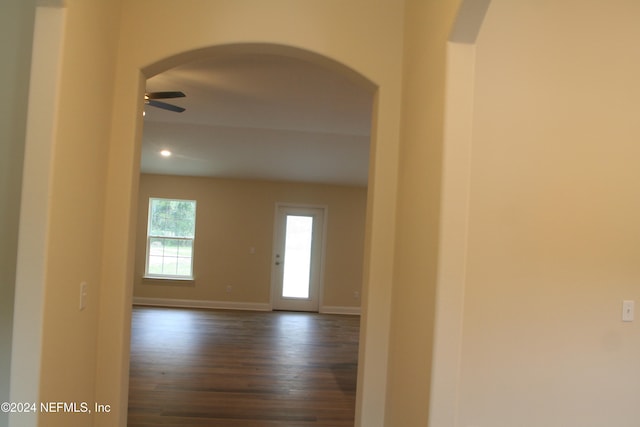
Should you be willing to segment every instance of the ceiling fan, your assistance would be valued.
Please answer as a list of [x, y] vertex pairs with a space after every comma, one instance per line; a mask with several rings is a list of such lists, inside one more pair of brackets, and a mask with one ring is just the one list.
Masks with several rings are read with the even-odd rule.
[[185, 97], [184, 93], [180, 91], [164, 91], [162, 92], [151, 92], [145, 93], [145, 99], [144, 97], [145, 104], [159, 108], [179, 113], [185, 111], [185, 108], [157, 100], [160, 99], [167, 99]]

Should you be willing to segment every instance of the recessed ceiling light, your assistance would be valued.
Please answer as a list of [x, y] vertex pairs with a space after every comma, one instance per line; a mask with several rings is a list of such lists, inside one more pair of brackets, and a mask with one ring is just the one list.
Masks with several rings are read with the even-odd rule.
[[160, 151], [160, 154], [164, 157], [168, 157], [172, 155], [171, 151], [167, 150], [164, 150]]

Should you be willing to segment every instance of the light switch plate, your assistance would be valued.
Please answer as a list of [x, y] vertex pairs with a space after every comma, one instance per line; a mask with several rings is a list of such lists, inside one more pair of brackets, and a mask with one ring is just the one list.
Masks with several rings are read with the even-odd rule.
[[622, 320], [625, 322], [632, 322], [634, 319], [634, 306], [635, 304], [633, 300], [624, 300], [622, 306]]
[[83, 281], [80, 285], [80, 297], [79, 310], [81, 311], [85, 309], [86, 308], [87, 290], [87, 283]]

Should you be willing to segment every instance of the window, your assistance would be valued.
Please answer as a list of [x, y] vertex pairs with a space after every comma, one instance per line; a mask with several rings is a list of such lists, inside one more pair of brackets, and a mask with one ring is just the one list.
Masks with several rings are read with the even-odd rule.
[[196, 201], [154, 198], [150, 198], [147, 237], [147, 251], [146, 276], [152, 277], [189, 279], [193, 278], [193, 255], [195, 231]]

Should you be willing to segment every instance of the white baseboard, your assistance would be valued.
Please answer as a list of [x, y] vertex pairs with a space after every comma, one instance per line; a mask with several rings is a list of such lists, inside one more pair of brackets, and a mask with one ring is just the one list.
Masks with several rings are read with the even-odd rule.
[[238, 302], [201, 300], [174, 299], [158, 298], [133, 297], [133, 304], [136, 305], [157, 306], [170, 307], [197, 308], [223, 309], [236, 310], [263, 311], [272, 311], [270, 304], [264, 303]]
[[361, 315], [361, 307], [345, 306], [322, 306], [319, 311], [320, 313], [327, 314], [332, 314], [353, 315]]
[[[133, 305], [171, 307], [194, 308], [224, 309], [235, 310], [260, 311], [272, 311], [271, 305], [267, 303], [237, 302], [225, 301], [198, 300], [178, 299], [161, 298], [133, 297]], [[361, 312], [360, 307], [338, 306], [322, 306], [318, 312], [326, 314], [359, 315]]]

